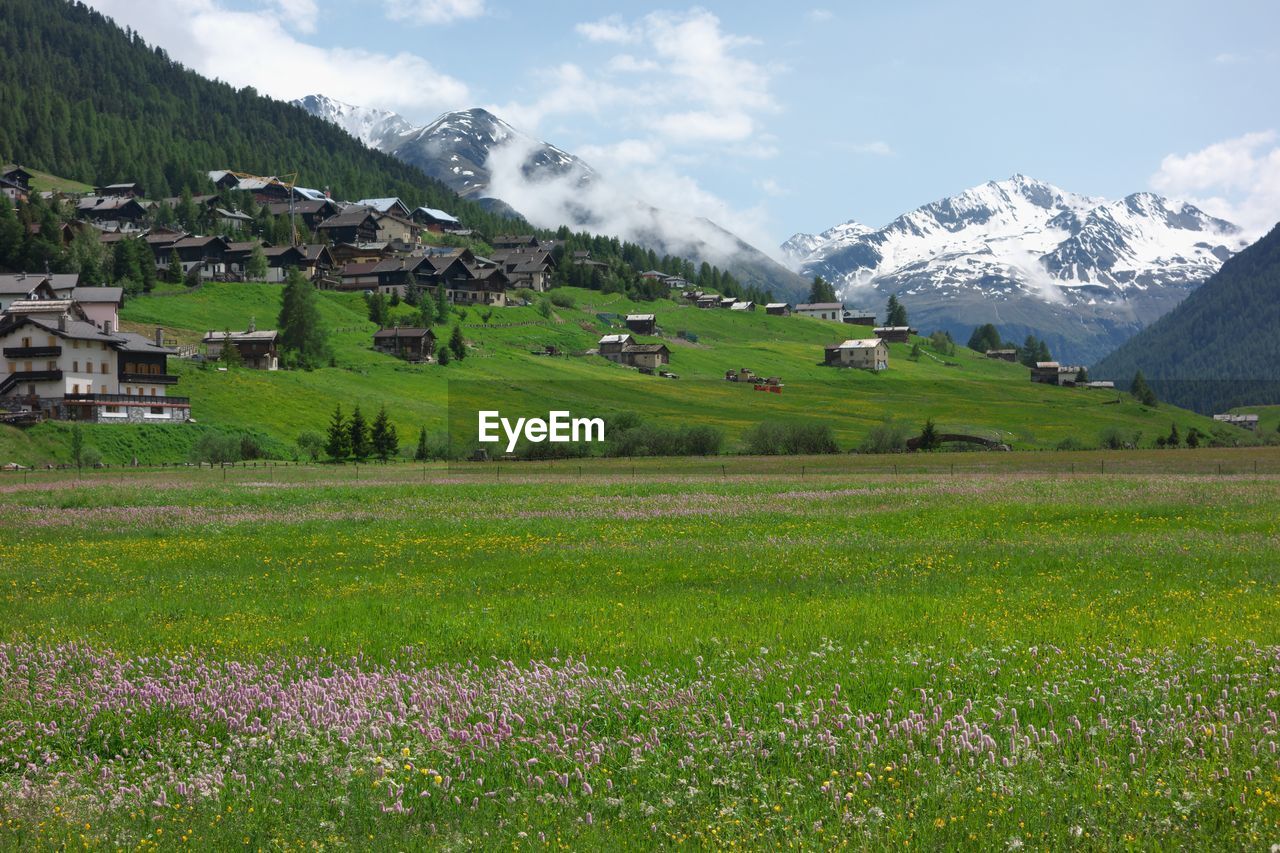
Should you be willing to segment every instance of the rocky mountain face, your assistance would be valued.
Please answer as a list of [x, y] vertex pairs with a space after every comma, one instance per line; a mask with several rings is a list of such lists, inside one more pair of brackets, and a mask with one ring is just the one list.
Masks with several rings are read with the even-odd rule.
[[562, 226], [616, 236], [645, 246], [660, 254], [680, 255], [729, 269], [741, 282], [772, 291], [778, 298], [795, 299], [806, 291], [807, 285], [800, 276], [710, 220], [656, 208], [617, 189], [581, 158], [521, 132], [484, 108], [446, 113], [425, 126], [415, 126], [393, 112], [345, 104], [318, 94], [293, 102], [305, 110], [339, 125], [368, 145], [416, 166], [456, 191], [496, 212], [515, 212], [539, 227], [554, 228]]
[[806, 276], [823, 275], [851, 305], [876, 309], [893, 293], [909, 307], [912, 324], [927, 331], [942, 327], [963, 341], [977, 325], [992, 321], [1010, 341], [1032, 334], [1048, 341], [1056, 358], [1090, 364], [1177, 305], [1246, 243], [1239, 228], [1187, 204], [1173, 202], [1149, 193], [1136, 193], [1116, 202], [1082, 196], [1018, 174], [1008, 180], [991, 182], [922, 206], [877, 229], [850, 221], [817, 235], [797, 234], [781, 247], [796, 269]]

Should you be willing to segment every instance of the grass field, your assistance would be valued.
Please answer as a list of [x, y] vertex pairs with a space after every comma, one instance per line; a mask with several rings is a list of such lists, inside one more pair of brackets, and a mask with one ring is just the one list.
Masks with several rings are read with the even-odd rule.
[[1266, 848], [1280, 840], [1280, 451], [1253, 449], [1163, 453], [975, 454], [893, 461], [863, 457], [414, 466], [56, 473], [0, 476], [0, 679], [0, 847], [488, 847], [632, 848], [683, 843], [707, 847]]
[[[724, 431], [727, 451], [736, 452], [745, 429], [763, 420], [805, 419], [829, 424], [843, 449], [857, 446], [873, 427], [893, 418], [915, 431], [930, 417], [944, 430], [994, 437], [1016, 448], [1047, 449], [1069, 439], [1084, 447], [1096, 447], [1104, 430], [1120, 430], [1149, 446], [1175, 423], [1184, 436], [1194, 427], [1230, 442], [1257, 440], [1247, 433], [1182, 410], [1142, 407], [1127, 395], [1032, 385], [1023, 366], [990, 360], [963, 347], [943, 357], [922, 343], [923, 355], [913, 362], [908, 344], [891, 345], [890, 370], [880, 374], [821, 366], [822, 346], [869, 331], [806, 318], [702, 310], [666, 301], [633, 303], [620, 296], [564, 288], [577, 307], [557, 307], [549, 319], [527, 306], [496, 309], [487, 325], [475, 309], [458, 318], [470, 346], [468, 359], [444, 367], [411, 365], [371, 350], [372, 324], [359, 294], [321, 293], [322, 317], [331, 334], [337, 366], [313, 371], [218, 371], [171, 359], [172, 371], [182, 377], [171, 393], [191, 398], [200, 428], [254, 431], [288, 454], [301, 431], [322, 431], [336, 402], [373, 411], [386, 404], [407, 449], [422, 427], [443, 433], [451, 387], [480, 387], [507, 408], [545, 415], [550, 408], [568, 408], [578, 414], [632, 412], [668, 424], [709, 423]], [[195, 342], [208, 331], [274, 326], [279, 306], [279, 285], [208, 284], [193, 293], [166, 285], [155, 295], [128, 300], [122, 315], [124, 327], [149, 334], [158, 325], [180, 342]], [[594, 356], [539, 357], [531, 352], [550, 344], [568, 353], [582, 353], [619, 326], [596, 315], [655, 311], [679, 381], [644, 376]], [[179, 425], [165, 435], [132, 436], [137, 426], [90, 427], [88, 441], [110, 462], [173, 462], [185, 460], [201, 431]], [[52, 423], [24, 432], [0, 426], [0, 462], [40, 463], [69, 460], [66, 429]], [[749, 384], [723, 382], [724, 371], [745, 367], [787, 383], [782, 394], [757, 394]], [[676, 337], [681, 330], [697, 336], [696, 344]], [[435, 331], [447, 338], [448, 325]]]

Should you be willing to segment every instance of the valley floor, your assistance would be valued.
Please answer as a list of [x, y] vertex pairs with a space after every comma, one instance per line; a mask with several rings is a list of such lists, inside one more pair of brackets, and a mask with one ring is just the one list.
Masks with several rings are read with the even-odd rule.
[[1259, 449], [1178, 453], [966, 454], [902, 463], [859, 457], [620, 462], [542, 465], [396, 466], [108, 472], [0, 474], [0, 658], [0, 849], [52, 846], [449, 847], [827, 846], [1264, 848], [1280, 840], [1280, 453]]

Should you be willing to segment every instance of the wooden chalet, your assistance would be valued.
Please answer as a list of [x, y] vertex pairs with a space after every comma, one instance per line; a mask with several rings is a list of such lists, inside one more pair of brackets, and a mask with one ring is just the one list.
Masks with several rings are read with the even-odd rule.
[[790, 316], [791, 312], [791, 306], [787, 303], [768, 303], [765, 307], [766, 314], [774, 316]]
[[[328, 199], [312, 200], [296, 200], [292, 206], [292, 212], [301, 224], [311, 231], [316, 231], [319, 225], [326, 220], [338, 215], [341, 211], [337, 204]], [[270, 203], [265, 206], [270, 216], [289, 216], [291, 212], [291, 207], [288, 201]]]
[[381, 329], [373, 335], [374, 350], [410, 361], [427, 361], [434, 354], [436, 342], [434, 333], [428, 328], [409, 328], [396, 327], [388, 329]]
[[535, 235], [497, 235], [489, 243], [496, 249], [515, 249], [523, 247], [536, 249], [542, 245]]
[[346, 243], [353, 244], [376, 242], [379, 228], [377, 215], [366, 207], [340, 213], [325, 220], [316, 227], [317, 235], [325, 237], [332, 244]]
[[148, 215], [147, 209], [133, 196], [91, 196], [80, 199], [77, 203], [76, 214], [79, 218], [92, 222], [100, 227], [137, 228]]
[[847, 309], [842, 311], [842, 322], [846, 324], [873, 327], [876, 325], [876, 317], [875, 313], [856, 309]]
[[391, 215], [403, 219], [410, 219], [412, 214], [407, 205], [397, 197], [377, 198], [363, 199], [355, 203], [356, 206], [369, 208], [380, 214]]
[[186, 237], [173, 243], [169, 248], [171, 253], [176, 253], [181, 264], [184, 275], [189, 273], [194, 268], [199, 268], [201, 278], [210, 280], [224, 276], [227, 272], [226, 261], [229, 244], [222, 238], [217, 236]]
[[220, 332], [211, 330], [201, 339], [206, 348], [206, 357], [211, 360], [221, 359], [224, 347], [228, 345], [234, 346], [239, 353], [242, 365], [250, 369], [274, 371], [279, 369], [279, 333], [274, 330], [257, 330], [252, 323], [245, 332]]
[[141, 199], [145, 197], [145, 192], [141, 184], [134, 182], [124, 182], [94, 188], [95, 195], [102, 197], [124, 197]]
[[888, 343], [909, 343], [911, 337], [918, 334], [918, 331], [908, 326], [887, 326], [874, 328], [874, 334]]
[[18, 164], [6, 164], [0, 167], [0, 191], [14, 203], [29, 201], [31, 190], [30, 182], [33, 175]]
[[413, 221], [432, 233], [452, 233], [465, 230], [460, 220], [444, 211], [423, 206], [414, 210], [410, 217]]
[[991, 359], [1002, 360], [1013, 363], [1017, 363], [1017, 349], [1006, 348], [1004, 349], [990, 349], [985, 352], [985, 356]]
[[656, 316], [653, 314], [630, 314], [625, 316], [625, 325], [633, 334], [654, 335], [656, 328]]

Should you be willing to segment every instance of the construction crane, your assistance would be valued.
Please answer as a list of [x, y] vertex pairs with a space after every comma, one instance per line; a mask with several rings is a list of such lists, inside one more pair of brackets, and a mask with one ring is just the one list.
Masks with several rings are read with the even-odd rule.
[[279, 176], [264, 176], [240, 172], [232, 170], [227, 170], [227, 174], [234, 176], [238, 181], [253, 180], [264, 182], [264, 186], [277, 184], [285, 188], [288, 192], [289, 211], [291, 235], [291, 245], [296, 247], [301, 243], [296, 223], [295, 196], [295, 187], [298, 173], [294, 172]]

